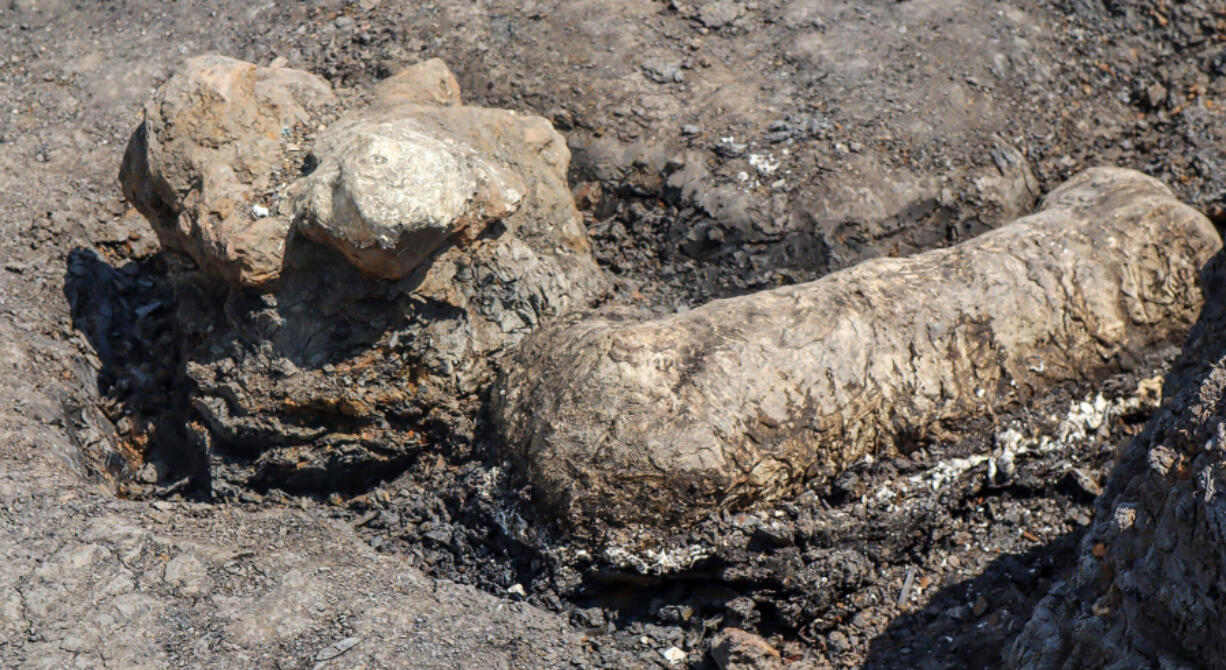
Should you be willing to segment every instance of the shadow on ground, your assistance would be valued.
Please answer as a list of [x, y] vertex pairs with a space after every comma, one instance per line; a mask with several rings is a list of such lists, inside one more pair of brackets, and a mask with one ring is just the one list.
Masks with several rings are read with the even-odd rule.
[[111, 264], [94, 249], [78, 248], [69, 253], [62, 291], [70, 305], [73, 327], [87, 339], [97, 355], [100, 366], [96, 378], [101, 410], [111, 424], [104, 428], [108, 438], [85, 454], [91, 468], [117, 485], [120, 494], [137, 496], [148, 493], [165, 494], [203, 484], [191, 481], [191, 473], [208, 472], [195, 462], [192, 450], [181, 448], [185, 439], [182, 428], [184, 394], [175, 390], [181, 386], [173, 290], [166, 278], [166, 266], [162, 254]]
[[1078, 545], [1082, 534], [1081, 530], [1067, 533], [1023, 553], [1001, 555], [976, 576], [938, 590], [923, 608], [896, 617], [884, 632], [871, 642], [864, 667], [881, 670], [893, 669], [998, 668], [1014, 639], [1021, 631], [1039, 600], [1047, 593], [1052, 584], [1065, 578], [1076, 565]]

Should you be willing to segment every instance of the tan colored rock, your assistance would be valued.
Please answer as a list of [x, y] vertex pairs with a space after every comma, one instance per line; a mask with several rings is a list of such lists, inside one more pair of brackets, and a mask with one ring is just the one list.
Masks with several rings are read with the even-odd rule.
[[415, 120], [413, 106], [406, 106], [398, 119], [360, 113], [360, 118], [338, 123], [320, 135], [313, 152], [319, 161], [318, 168], [295, 184], [292, 206], [299, 215], [299, 229], [310, 238], [338, 249], [359, 269], [380, 277], [394, 279], [410, 273], [447, 241], [457, 237], [470, 242], [492, 222], [514, 214], [524, 194], [524, 183], [512, 173], [495, 167], [453, 135]]
[[205, 270], [228, 281], [255, 287], [276, 278], [280, 272], [290, 216], [263, 202], [275, 169], [282, 164], [288, 133], [295, 125], [309, 123], [317, 110], [335, 100], [328, 83], [309, 73], [280, 67], [263, 67], [221, 56], [210, 55], [189, 59], [182, 70], [163, 85], [145, 107], [144, 120], [130, 142], [119, 176], [126, 196], [153, 224], [164, 247], [188, 255]]
[[[315, 137], [316, 170], [286, 187], [277, 171], [285, 165], [289, 131], [297, 124], [311, 124], [316, 111], [335, 100], [326, 83], [310, 74], [276, 66], [264, 68], [216, 55], [192, 59], [146, 105], [145, 121], [133, 136], [120, 176], [126, 196], [153, 222], [165, 248], [186, 254], [207, 272], [237, 285], [266, 287], [281, 274], [292, 220], [305, 236], [338, 249], [360, 270], [390, 280], [408, 274], [449, 244], [468, 245], [494, 221], [502, 221], [515, 212], [529, 189], [545, 188], [545, 209], [532, 215], [563, 217], [573, 224], [578, 220], [564, 185], [569, 154], [561, 137], [543, 120], [506, 111], [463, 107], [457, 81], [439, 58], [411, 66], [375, 87], [373, 105], [350, 113]], [[539, 166], [556, 172], [562, 190], [539, 183]], [[586, 252], [586, 237], [567, 233], [578, 244], [571, 250]]]
[[462, 104], [460, 88], [456, 78], [441, 59], [434, 58], [410, 66], [398, 73], [381, 81], [374, 91], [376, 105], [429, 104], [445, 106], [457, 106]]
[[1202, 303], [1197, 271], [1222, 244], [1214, 228], [1201, 214], [1178, 202], [1163, 184], [1133, 171], [1103, 168], [1086, 171], [1051, 193], [1037, 213], [959, 245], [906, 258], [879, 258], [809, 283], [711, 303], [691, 311], [645, 322], [623, 309], [567, 318], [532, 334], [518, 350], [496, 392], [494, 413], [509, 456], [520, 463], [541, 502], [576, 526], [590, 519], [663, 525], [694, 519], [713, 510], [791, 494], [806, 482], [828, 478], [867, 454], [887, 454], [1061, 383], [1091, 380], [1157, 343], [1182, 336]]
[[565, 182], [569, 153], [564, 139], [543, 119], [504, 110], [462, 106], [454, 78], [438, 58], [416, 65], [378, 85], [374, 104], [344, 117], [319, 135], [312, 151], [319, 167], [291, 187], [291, 206], [297, 214], [297, 229], [312, 240], [336, 248], [363, 272], [388, 279], [406, 276], [449, 245], [467, 246], [495, 221], [510, 221], [530, 193], [528, 218], [565, 224], [559, 231], [570, 240], [568, 250], [587, 254], [586, 234], [574, 234], [580, 220]]

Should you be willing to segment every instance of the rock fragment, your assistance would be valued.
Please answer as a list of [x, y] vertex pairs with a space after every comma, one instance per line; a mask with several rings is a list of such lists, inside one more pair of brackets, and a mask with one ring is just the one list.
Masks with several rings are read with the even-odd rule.
[[712, 640], [711, 655], [720, 670], [774, 670], [784, 667], [780, 653], [759, 636], [737, 628], [725, 628]]
[[334, 659], [344, 654], [361, 642], [361, 638], [351, 636], [338, 641], [325, 647], [317, 652], [312, 659], [321, 664], [326, 661]]
[[660, 654], [669, 665], [676, 665], [684, 661], [687, 655], [683, 650], [675, 646], [671, 646], [666, 649], [661, 650]]
[[[217, 55], [207, 55], [188, 60], [181, 71], [170, 78], [144, 107], [144, 119], [130, 141], [119, 176], [126, 198], [150, 220], [164, 248], [187, 254], [204, 270], [224, 280], [247, 286], [260, 286], [278, 277], [291, 216], [285, 211], [270, 212], [261, 200], [273, 186], [272, 173], [282, 163], [289, 132], [298, 125], [310, 123], [318, 111], [336, 101], [328, 84], [310, 73], [281, 67], [263, 67]], [[257, 207], [269, 214], [257, 215]]]
[[508, 455], [521, 465], [542, 504], [577, 527], [594, 518], [615, 523], [669, 524], [691, 520], [714, 510], [788, 495], [805, 481], [828, 479], [864, 455], [895, 452], [898, 445], [926, 440], [933, 432], [1024, 399], [1060, 383], [1090, 381], [1155, 344], [1182, 335], [1201, 304], [1197, 272], [1222, 243], [1205, 217], [1178, 202], [1163, 184], [1133, 171], [1102, 168], [1085, 171], [1051, 193], [1037, 213], [959, 245], [906, 258], [879, 258], [809, 283], [711, 303], [691, 311], [645, 322], [623, 308], [566, 318], [533, 334], [520, 348], [501, 382], [494, 413]]
[[364, 118], [342, 121], [320, 135], [314, 153], [319, 162], [317, 169], [294, 186], [293, 207], [300, 215], [298, 229], [312, 239], [339, 249], [357, 268], [382, 278], [395, 279], [410, 273], [447, 241], [458, 237], [467, 244], [481, 234], [489, 223], [506, 218], [518, 208], [525, 186], [519, 179], [491, 165], [448, 133], [434, 132], [408, 114], [396, 119]]
[[441, 59], [433, 58], [411, 66], [380, 82], [375, 91], [375, 105], [427, 104], [453, 106], [463, 104], [459, 85], [455, 77]]
[[[359, 270], [391, 280], [410, 273], [447, 242], [470, 243], [491, 223], [505, 218], [517, 210], [527, 186], [515, 173], [493, 164], [481, 154], [489, 146], [473, 147], [466, 142], [474, 133], [465, 121], [458, 82], [441, 60], [431, 58], [382, 81], [374, 90], [372, 106], [343, 118], [318, 135], [312, 153], [318, 167], [291, 187], [291, 207], [297, 217], [297, 229], [312, 239], [340, 250]], [[509, 112], [487, 110], [501, 117], [477, 121], [520, 126], [524, 121]]]
[[730, 24], [740, 17], [742, 10], [738, 3], [728, 0], [716, 0], [705, 4], [698, 10], [697, 17], [698, 21], [707, 28], [718, 29]]
[[198, 596], [205, 592], [208, 578], [207, 571], [203, 564], [193, 554], [183, 553], [166, 563], [164, 570], [164, 579], [166, 583], [176, 588], [181, 595], [192, 596]]

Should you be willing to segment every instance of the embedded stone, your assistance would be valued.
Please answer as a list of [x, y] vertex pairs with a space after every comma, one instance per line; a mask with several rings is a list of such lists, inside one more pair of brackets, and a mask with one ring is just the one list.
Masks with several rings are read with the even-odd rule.
[[144, 119], [131, 138], [119, 176], [125, 197], [150, 220], [164, 248], [190, 257], [205, 271], [234, 284], [261, 286], [279, 277], [290, 215], [275, 203], [274, 173], [284, 164], [292, 129], [310, 125], [317, 112], [336, 101], [328, 84], [311, 73], [280, 67], [262, 67], [215, 54], [192, 58], [156, 92], [144, 109]]
[[458, 139], [427, 127], [410, 116], [388, 119], [377, 116], [336, 125], [319, 136], [314, 153], [319, 162], [317, 169], [294, 186], [293, 206], [299, 217], [299, 229], [311, 239], [335, 247], [360, 270], [391, 280], [408, 274], [449, 241], [470, 242], [492, 221], [503, 219], [516, 211], [523, 197], [524, 183], [513, 175], [490, 164]]

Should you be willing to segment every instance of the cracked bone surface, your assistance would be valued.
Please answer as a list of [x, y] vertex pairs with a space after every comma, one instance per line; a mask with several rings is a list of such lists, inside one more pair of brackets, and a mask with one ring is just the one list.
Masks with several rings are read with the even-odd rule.
[[1128, 363], [1152, 345], [1181, 337], [1202, 304], [1197, 272], [1222, 244], [1209, 220], [1176, 200], [1166, 185], [1132, 170], [1097, 168], [1082, 172], [1049, 194], [1037, 212], [962, 244], [905, 258], [878, 258], [808, 283], [710, 303], [690, 311], [644, 322], [629, 310], [611, 309], [563, 318], [527, 337], [506, 366], [494, 399], [494, 417], [506, 452], [526, 473], [540, 502], [576, 526], [588, 520], [665, 525], [693, 520], [713, 510], [788, 495], [815, 478], [828, 478], [865, 455], [895, 453], [899, 444], [924, 439], [940, 428], [983, 416], [1060, 383], [1088, 381]]
[[[606, 288], [566, 182], [569, 154], [564, 140], [544, 118], [461, 104], [455, 79], [440, 60], [421, 62], [375, 86], [367, 104], [350, 109], [330, 124], [315, 116], [269, 145], [270, 159], [252, 163], [250, 180], [273, 195], [265, 219], [281, 221], [252, 245], [246, 216], [219, 227], [158, 228], [170, 253], [186, 375], [192, 381], [186, 440], [195, 446], [214, 489], [251, 484], [289, 487], [348, 486], [397, 472], [427, 443], [461, 459], [470, 447], [498, 353], [550, 317], [588, 306]], [[201, 63], [237, 74], [263, 69], [231, 59], [194, 59], [147, 105], [145, 129], [135, 135], [123, 173], [125, 192], [151, 213], [182, 222], [196, 215], [158, 189], [159, 165], [191, 165], [200, 152], [193, 128], [237, 128], [226, 136], [230, 153], [247, 147], [231, 116], [250, 113], [247, 101], [201, 95], [202, 102], [163, 127], [154, 116], [179, 89], [196, 90]], [[259, 249], [260, 273], [229, 272], [229, 252]], [[236, 202], [250, 191], [212, 191], [214, 181], [197, 184], [202, 200]], [[274, 67], [275, 77], [301, 79], [312, 75]], [[315, 169], [299, 176], [301, 164]]]

